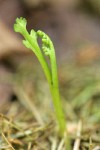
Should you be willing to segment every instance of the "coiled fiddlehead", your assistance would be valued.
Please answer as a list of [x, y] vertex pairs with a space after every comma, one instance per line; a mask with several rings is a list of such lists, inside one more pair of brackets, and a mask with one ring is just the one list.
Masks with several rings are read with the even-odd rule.
[[51, 58], [52, 52], [53, 48], [52, 50], [53, 47], [53, 44], [49, 37], [46, 35], [48, 34], [46, 34], [42, 31], [38, 30], [40, 31], [37, 31], [37, 35], [42, 39], [42, 49], [45, 55], [50, 56]]
[[[52, 42], [48, 35], [44, 33], [44, 32], [39, 30], [38, 32], [37, 30], [37, 35], [41, 38], [42, 42], [42, 49], [44, 53], [44, 55], [49, 56], [50, 60], [51, 68], [52, 84], [55, 84], [53, 83], [58, 81], [58, 79], [56, 79], [57, 77], [57, 72], [56, 68], [57, 70], [56, 64], [56, 60], [54, 47]], [[58, 84], [57, 82], [56, 84]], [[56, 75], [56, 78], [55, 77]]]

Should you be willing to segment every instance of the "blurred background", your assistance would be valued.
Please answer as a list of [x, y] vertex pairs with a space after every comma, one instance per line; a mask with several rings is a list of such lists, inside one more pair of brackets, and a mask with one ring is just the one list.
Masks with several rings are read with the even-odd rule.
[[[58, 70], [59, 80], [61, 87], [62, 96], [66, 99], [71, 99], [75, 96], [81, 91], [83, 87], [87, 87], [88, 82], [90, 86], [90, 84], [93, 80], [98, 79], [100, 74], [99, 73], [100, 69], [98, 64], [100, 59], [100, 0], [39, 0], [0, 0], [0, 103], [5, 104], [9, 100], [14, 100], [18, 98], [18, 90], [20, 86], [23, 87], [24, 91], [31, 97], [36, 97], [36, 91], [41, 91], [40, 87], [44, 84], [45, 80], [43, 78], [43, 84], [41, 80], [44, 76], [42, 78], [42, 72], [41, 68], [36, 59], [33, 53], [22, 45], [22, 38], [18, 33], [14, 33], [13, 26], [16, 18], [21, 16], [26, 18], [28, 22], [27, 27], [29, 31], [32, 27], [36, 30], [40, 29], [47, 33], [51, 38], [55, 46], [57, 56]], [[86, 100], [98, 93], [99, 93], [99, 89], [94, 93], [90, 90]], [[16, 86], [18, 88], [16, 91]]]
[[[14, 32], [13, 26], [17, 17], [25, 17], [28, 23], [27, 26], [29, 32], [32, 28], [36, 30], [42, 30], [50, 36], [54, 44], [56, 52], [58, 68], [58, 73], [59, 83], [61, 98], [64, 108], [65, 115], [67, 119], [69, 134], [70, 132], [72, 142], [73, 144], [77, 136], [76, 135], [76, 130], [78, 127], [78, 123], [81, 119], [82, 123], [78, 133], [82, 131], [81, 130], [83, 125], [81, 145], [81, 149], [92, 149], [91, 145], [93, 144], [99, 146], [98, 150], [100, 149], [100, 79], [100, 0], [0, 0], [0, 120], [0, 126], [2, 128], [0, 136], [4, 134], [9, 136], [6, 138], [13, 143], [13, 138], [17, 139], [14, 144], [17, 145], [17, 144], [24, 149], [30, 145], [30, 140], [23, 141], [24, 136], [22, 134], [24, 130], [29, 129], [33, 124], [36, 129], [37, 125], [43, 125], [44, 122], [51, 122], [51, 120], [55, 121], [53, 106], [49, 89], [48, 84], [46, 80], [40, 65], [35, 56], [30, 50], [25, 48], [22, 43], [23, 37], [19, 34]], [[47, 149], [48, 145], [52, 146], [53, 141], [54, 137], [57, 141], [56, 130], [54, 125], [49, 131], [47, 126], [41, 130], [42, 134], [39, 135], [40, 141], [36, 139], [36, 143], [41, 143], [41, 135], [43, 134], [44, 143], [40, 145], [44, 146], [47, 141], [47, 147], [42, 149]], [[35, 135], [32, 128], [33, 137], [28, 138], [32, 140], [34, 146], [34, 137], [39, 137]], [[22, 137], [18, 136], [17, 131], [21, 132]], [[8, 121], [8, 126], [1, 120]], [[4, 141], [9, 145], [5, 136]], [[50, 137], [50, 141], [48, 141], [48, 134]], [[1, 115], [1, 113], [6, 115], [7, 117]], [[51, 139], [51, 134], [54, 131], [53, 135]], [[12, 125], [14, 120], [15, 124], [16, 125]], [[45, 135], [45, 132], [43, 133], [44, 130], [47, 130]], [[1, 143], [0, 146], [2, 145], [2, 140], [0, 140]], [[7, 119], [8, 116], [11, 119]], [[30, 131], [26, 132], [30, 134]]]

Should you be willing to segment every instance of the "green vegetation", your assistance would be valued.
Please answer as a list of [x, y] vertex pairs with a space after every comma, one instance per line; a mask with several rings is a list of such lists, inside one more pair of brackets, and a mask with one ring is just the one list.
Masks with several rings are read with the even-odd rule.
[[[21, 17], [16, 19], [16, 23], [14, 24], [14, 28], [15, 32], [18, 32], [22, 34], [25, 39], [24, 41], [23, 39], [23, 44], [28, 48], [32, 50], [35, 54], [39, 61], [42, 67], [48, 82], [50, 87], [50, 89], [52, 96], [54, 107], [55, 112], [59, 127], [60, 135], [63, 136], [65, 132], [66, 126], [66, 122], [64, 114], [62, 108], [62, 106], [59, 93], [58, 80], [57, 70], [56, 59], [55, 52], [53, 44], [51, 40], [44, 32], [40, 31], [40, 30], [36, 32], [37, 31], [31, 30], [30, 35], [28, 32], [26, 28], [27, 23], [26, 19]], [[37, 40], [39, 38], [41, 38], [42, 42], [42, 48], [40, 48], [40, 47]], [[48, 63], [45, 57], [46, 56], [48, 56], [50, 60], [50, 66]]]

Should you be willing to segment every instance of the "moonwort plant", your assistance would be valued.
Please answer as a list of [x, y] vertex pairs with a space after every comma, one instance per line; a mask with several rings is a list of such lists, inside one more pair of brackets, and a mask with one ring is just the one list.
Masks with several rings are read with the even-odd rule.
[[[63, 136], [65, 131], [66, 125], [65, 117], [62, 108], [62, 106], [59, 93], [58, 81], [57, 68], [56, 61], [55, 50], [52, 42], [50, 38], [43, 32], [39, 30], [37, 32], [32, 29], [30, 33], [29, 34], [26, 28], [27, 23], [26, 19], [21, 17], [16, 19], [16, 23], [14, 24], [14, 28], [15, 32], [20, 32], [25, 39], [24, 41], [23, 39], [23, 44], [28, 48], [32, 50], [35, 54], [39, 61], [43, 69], [45, 75], [49, 84], [50, 89], [52, 97], [54, 108], [55, 113], [58, 123], [59, 127], [60, 135]], [[38, 43], [38, 38], [41, 38], [42, 42], [42, 47], [41, 49]], [[45, 57], [46, 56], [48, 56], [50, 60], [50, 65], [48, 65], [48, 63]]]

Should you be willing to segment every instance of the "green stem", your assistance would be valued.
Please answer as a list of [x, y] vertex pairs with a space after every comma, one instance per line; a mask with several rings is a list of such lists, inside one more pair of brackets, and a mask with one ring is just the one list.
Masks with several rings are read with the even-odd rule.
[[58, 81], [57, 69], [56, 62], [55, 52], [53, 50], [54, 54], [52, 55], [51, 62], [51, 68], [52, 73], [51, 74], [50, 69], [47, 63], [45, 58], [42, 53], [39, 47], [40, 46], [38, 46], [35, 44], [34, 43], [28, 32], [25, 30], [23, 35], [25, 39], [27, 39], [31, 45], [32, 49], [35, 53], [35, 54], [37, 57], [42, 67], [46, 77], [49, 84], [53, 100], [54, 108], [55, 112], [58, 122], [60, 130], [60, 134], [63, 135], [65, 130], [66, 124], [64, 114], [62, 108], [62, 104], [60, 98], [59, 92]]
[[50, 69], [47, 63], [45, 58], [42, 53], [39, 47], [40, 46], [35, 45], [32, 39], [27, 31], [28, 30], [25, 30], [23, 35], [26, 40], [28, 40], [31, 45], [33, 51], [37, 57], [41, 65], [46, 77], [48, 82], [49, 82], [49, 86], [51, 83], [51, 79], [52, 81], [51, 76]]
[[62, 105], [59, 92], [58, 78], [56, 60], [54, 48], [53, 46], [53, 54], [50, 60], [51, 64], [52, 71], [51, 69], [52, 73], [52, 82], [51, 89], [52, 97], [54, 105], [55, 112], [58, 122], [60, 130], [60, 133], [63, 137], [66, 127], [66, 122], [62, 107]]

